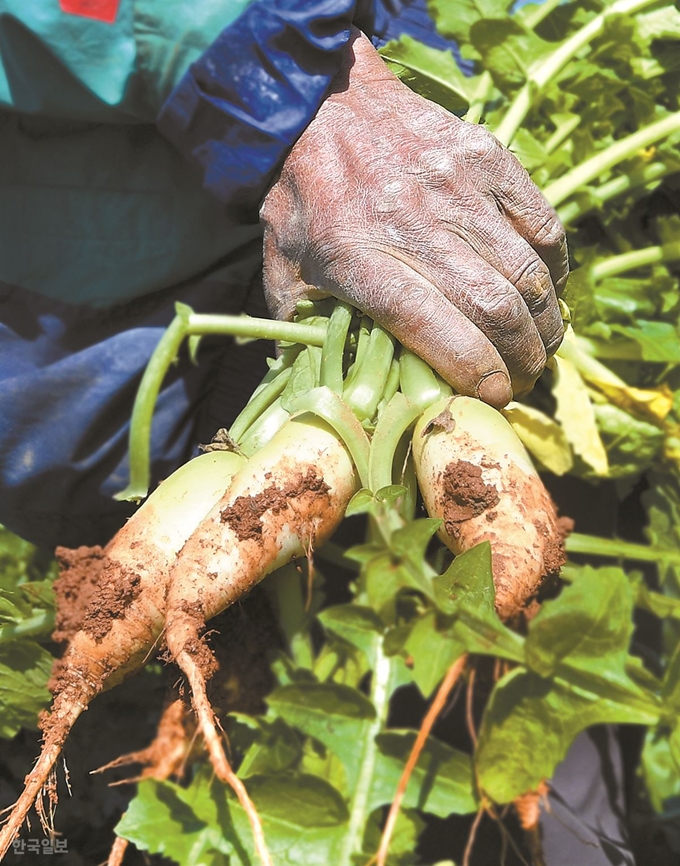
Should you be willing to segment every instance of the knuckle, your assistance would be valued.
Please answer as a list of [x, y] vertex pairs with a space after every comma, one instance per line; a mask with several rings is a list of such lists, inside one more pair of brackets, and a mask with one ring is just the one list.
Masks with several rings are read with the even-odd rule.
[[499, 152], [501, 147], [498, 141], [489, 131], [482, 127], [475, 125], [469, 125], [462, 134], [466, 160], [474, 162], [481, 161], [486, 161], [491, 157], [495, 157]]
[[522, 296], [532, 315], [537, 315], [547, 308], [555, 296], [553, 284], [548, 268], [538, 257], [532, 256], [528, 257], [522, 254], [514, 265], [511, 263], [508, 275], [509, 280], [518, 290]]
[[381, 184], [378, 192], [370, 202], [369, 212], [380, 226], [387, 222], [396, 226], [402, 223], [408, 223], [420, 219], [422, 214], [426, 211], [426, 203], [424, 197], [424, 191], [419, 184], [411, 179], [392, 175]]
[[483, 306], [483, 318], [485, 326], [495, 331], [514, 332], [522, 329], [526, 322], [526, 308], [520, 296], [515, 292], [496, 290], [493, 294], [489, 302]]
[[427, 188], [438, 190], [446, 189], [451, 182], [451, 178], [456, 176], [460, 170], [460, 165], [456, 155], [446, 148], [440, 147], [428, 147], [419, 154], [418, 165], [418, 172], [421, 183]]
[[535, 234], [537, 241], [544, 247], [566, 253], [566, 236], [563, 228], [557, 217], [552, 211], [543, 215], [537, 223]]

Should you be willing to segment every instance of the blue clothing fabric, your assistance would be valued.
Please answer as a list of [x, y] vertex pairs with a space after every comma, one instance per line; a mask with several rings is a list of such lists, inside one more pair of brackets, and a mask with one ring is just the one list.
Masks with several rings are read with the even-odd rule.
[[[106, 315], [89, 306], [68, 304], [0, 283], [0, 522], [24, 537], [47, 548], [106, 543], [134, 509], [112, 498], [128, 483], [128, 422], [136, 390], [152, 351], [174, 315], [174, 302], [186, 302], [198, 312], [238, 313], [251, 308], [250, 287], [257, 284], [261, 263], [260, 242], [255, 241], [210, 275], [108, 309]], [[185, 349], [163, 384], [154, 417], [152, 441], [153, 485], [165, 477], [193, 455], [197, 442], [208, 442], [218, 426], [229, 425], [266, 370], [263, 343], [239, 347], [226, 337], [202, 341], [198, 366], [190, 362]]]

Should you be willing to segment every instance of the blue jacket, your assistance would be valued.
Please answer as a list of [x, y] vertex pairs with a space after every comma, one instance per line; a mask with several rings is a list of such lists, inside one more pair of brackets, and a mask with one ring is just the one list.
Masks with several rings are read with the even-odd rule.
[[[153, 348], [172, 317], [176, 299], [200, 311], [264, 313], [258, 282], [261, 261], [258, 210], [263, 196], [289, 150], [319, 108], [337, 68], [353, 22], [381, 44], [406, 32], [436, 47], [456, 49], [437, 34], [421, 0], [204, 0], [199, 5], [180, 0], [0, 0], [0, 522], [32, 541], [48, 546], [105, 543], [131, 510], [110, 498], [126, 483], [128, 422], [137, 384]], [[166, 476], [219, 426], [228, 425], [261, 376], [254, 348], [237, 348], [225, 339], [205, 343], [198, 368], [182, 358], [161, 391], [152, 440], [155, 479]]]

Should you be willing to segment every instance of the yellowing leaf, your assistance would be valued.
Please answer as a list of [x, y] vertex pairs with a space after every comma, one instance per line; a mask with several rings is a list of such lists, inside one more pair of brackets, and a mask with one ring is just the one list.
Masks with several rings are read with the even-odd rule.
[[513, 401], [504, 409], [503, 413], [528, 451], [544, 466], [556, 475], [563, 475], [573, 467], [573, 458], [571, 448], [563, 429], [551, 417], [536, 409]]
[[555, 417], [562, 427], [564, 434], [576, 453], [600, 476], [606, 476], [608, 472], [608, 461], [606, 451], [599, 434], [596, 423], [594, 410], [588, 390], [575, 365], [564, 357], [555, 357], [555, 372], [552, 391], [557, 403]]
[[673, 403], [673, 393], [666, 384], [656, 389], [641, 389], [626, 385], [620, 385], [606, 381], [590, 378], [591, 383], [601, 391], [612, 403], [636, 416], [656, 422], [663, 421], [672, 409]]
[[567, 362], [572, 365], [579, 376], [607, 397], [610, 402], [633, 415], [657, 423], [662, 422], [671, 410], [673, 405], [673, 393], [666, 384], [654, 389], [640, 389], [629, 385], [589, 352], [585, 341], [576, 336], [570, 326], [566, 331], [564, 340], [557, 354], [560, 366]]

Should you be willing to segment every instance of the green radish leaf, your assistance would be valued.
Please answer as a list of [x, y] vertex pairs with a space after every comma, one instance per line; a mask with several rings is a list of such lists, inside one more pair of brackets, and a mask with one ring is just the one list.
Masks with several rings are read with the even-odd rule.
[[520, 86], [531, 77], [532, 68], [540, 63], [541, 58], [555, 51], [555, 46], [543, 40], [534, 32], [517, 21], [505, 18], [499, 19], [488, 17], [474, 23], [470, 30], [470, 40], [481, 56], [484, 67], [490, 72], [496, 85], [504, 91]]
[[28, 587], [30, 583], [46, 579], [52, 582], [57, 575], [56, 564], [52, 558], [28, 542], [1, 526], [0, 527], [0, 590], [13, 591], [20, 585]]
[[19, 640], [6, 644], [0, 644], [0, 737], [13, 738], [22, 727], [36, 729], [39, 713], [50, 705], [51, 695], [46, 686], [50, 676], [54, 659], [47, 651], [33, 641]]
[[677, 725], [680, 714], [680, 644], [669, 661], [665, 672], [661, 695], [664, 707], [664, 712], [668, 715], [669, 723], [674, 726]]
[[477, 766], [481, 785], [497, 802], [506, 802], [523, 792], [534, 789], [543, 778], [549, 778], [577, 734], [589, 725], [603, 723], [656, 724], [662, 711], [655, 696], [628, 674], [628, 647], [632, 633], [633, 588], [621, 568], [594, 569], [586, 566], [580, 569], [574, 582], [565, 588], [557, 599], [546, 602], [531, 624], [525, 643], [526, 661], [531, 670], [517, 669], [498, 683], [484, 715], [477, 754]]
[[[358, 688], [361, 682], [370, 669], [366, 656], [345, 640], [329, 632], [326, 636], [326, 641], [318, 653], [312, 665], [314, 675], [319, 682], [333, 682], [354, 688]], [[380, 637], [376, 635], [376, 644], [379, 644]]]
[[364, 654], [371, 669], [375, 666], [376, 654], [379, 650], [380, 638], [384, 630], [383, 622], [371, 608], [353, 604], [329, 607], [319, 614], [319, 619], [324, 627], [354, 646]]
[[612, 330], [636, 341], [640, 347], [642, 357], [644, 361], [680, 364], [680, 331], [677, 326], [670, 323], [638, 319], [635, 326], [611, 325]]
[[[649, 475], [650, 489], [641, 497], [648, 516], [648, 524], [645, 531], [651, 545], [660, 549], [680, 550], [680, 494], [673, 479], [655, 473]], [[661, 591], [672, 598], [680, 599], [680, 565], [667, 561], [658, 565], [658, 577]], [[667, 653], [671, 656], [680, 641], [680, 623], [666, 622], [664, 630], [664, 643]]]
[[39, 713], [48, 706], [51, 698], [46, 686], [51, 674], [53, 656], [36, 641], [48, 641], [54, 628], [54, 612], [55, 602], [52, 584], [58, 573], [56, 562], [34, 546], [0, 526], [0, 738], [13, 738], [22, 727], [36, 729]]
[[484, 542], [459, 555], [444, 573], [434, 579], [436, 601], [440, 610], [447, 614], [456, 614], [462, 602], [468, 602], [469, 606], [477, 609], [480, 614], [492, 620], [497, 617], [495, 610], [495, 591], [493, 581], [490, 543]]
[[[656, 268], [654, 279], [620, 276], [602, 279], [595, 283], [592, 290], [593, 302], [593, 321], [595, 325], [608, 322], [611, 330], [618, 330], [617, 321], [622, 326], [630, 326], [631, 332], [635, 332], [639, 329], [629, 323], [637, 319], [646, 320], [660, 313], [666, 302], [666, 297], [673, 294], [675, 289], [675, 281], [665, 268]], [[665, 329], [661, 327], [659, 336], [663, 339]], [[662, 326], [669, 323], [653, 322], [655, 326]], [[640, 347], [639, 358], [642, 358], [642, 348]], [[637, 334], [633, 333], [631, 339], [636, 339]], [[623, 329], [620, 333], [629, 336]], [[646, 360], [656, 360], [654, 357]], [[607, 259], [600, 259], [603, 263]]]
[[54, 579], [57, 575], [57, 571], [55, 567], [52, 576], [44, 580], [32, 580], [21, 585], [20, 591], [23, 596], [31, 606], [33, 613], [36, 608], [44, 610], [51, 610], [56, 607], [56, 603], [53, 585]]
[[635, 602], [636, 606], [648, 611], [661, 619], [667, 618], [680, 620], [680, 598], [676, 598], [656, 592], [650, 590], [641, 575], [637, 575], [635, 579], [632, 581], [635, 593]]
[[351, 561], [357, 562], [360, 566], [364, 566], [376, 556], [384, 551], [384, 546], [378, 543], [371, 542], [366, 544], [358, 545], [352, 547], [345, 551], [344, 556]]
[[[416, 852], [419, 836], [425, 828], [425, 823], [415, 810], [403, 809], [399, 812], [395, 825], [385, 866], [417, 866], [422, 862]], [[379, 846], [382, 834], [383, 816], [381, 810], [371, 814], [368, 819], [363, 841], [363, 856], [354, 856], [354, 866], [363, 866], [371, 860]]]
[[[428, 737], [412, 775], [403, 801], [406, 808], [414, 808], [444, 818], [451, 814], [466, 814], [477, 810], [471, 757], [432, 737]], [[379, 751], [369, 799], [370, 809], [391, 803], [404, 768], [416, 740], [416, 732], [392, 730], [381, 734], [376, 739]]]
[[[238, 775], [244, 779], [254, 775], [290, 770], [297, 767], [302, 756], [302, 749], [299, 735], [279, 717], [271, 721], [263, 718], [241, 714], [231, 714], [228, 720], [236, 722], [237, 729], [246, 727], [250, 729], [250, 743], [239, 766]], [[236, 738], [229, 736], [233, 748], [237, 745]]]
[[31, 614], [31, 607], [25, 603], [17, 593], [8, 593], [0, 591], [0, 623], [7, 623], [18, 622]]
[[465, 647], [447, 632], [451, 622], [438, 623], [441, 618], [435, 611], [427, 611], [414, 625], [404, 646], [405, 650], [411, 658], [413, 666], [412, 672], [413, 680], [425, 698], [429, 698], [453, 662], [465, 652]]
[[428, 8], [434, 19], [438, 30], [445, 36], [453, 37], [459, 42], [465, 43], [470, 41], [470, 29], [473, 24], [481, 19], [491, 18], [495, 19], [504, 17], [512, 5], [513, 0], [462, 0], [453, 6], [448, 0], [429, 0]]
[[337, 756], [315, 740], [306, 739], [303, 746], [303, 756], [298, 769], [300, 773], [319, 777], [338, 790], [347, 802], [351, 794], [351, 787], [348, 783], [347, 773], [343, 764]]
[[601, 438], [607, 452], [610, 478], [619, 478], [644, 471], [659, 457], [664, 441], [664, 432], [656, 426], [636, 418], [623, 410], [608, 403], [594, 405], [595, 415]]
[[672, 214], [657, 218], [654, 223], [656, 232], [658, 233], [658, 238], [661, 244], [676, 244], [680, 235], [680, 214]]
[[638, 36], [647, 43], [653, 40], [680, 40], [680, 11], [670, 4], [660, 8], [642, 13], [636, 16], [635, 23]]
[[333, 683], [300, 683], [281, 687], [268, 696], [267, 701], [271, 711], [276, 713], [289, 724], [319, 741], [340, 758], [346, 768], [349, 778], [355, 778], [359, 771], [358, 763], [362, 755], [355, 745], [362, 740], [366, 729], [376, 716], [372, 703], [360, 692], [345, 685]]
[[[316, 776], [300, 774], [268, 777], [253, 777], [249, 782], [248, 789], [264, 825], [268, 847], [276, 866], [326, 866], [337, 861], [335, 854], [346, 832], [348, 814], [344, 799], [334, 787]], [[229, 866], [251, 866], [256, 861], [250, 826], [245, 814], [233, 798], [228, 799], [229, 814], [240, 844], [232, 856]]]
[[531, 624], [524, 645], [527, 666], [542, 677], [552, 677], [583, 693], [589, 692], [614, 703], [628, 704], [632, 712], [652, 719], [660, 712], [655, 697], [640, 687], [631, 679], [626, 670], [629, 646], [633, 631], [632, 614], [634, 603], [634, 590], [621, 568], [609, 567], [598, 569], [586, 566], [580, 569], [574, 582], [565, 587], [557, 599], [546, 601]]
[[671, 754], [676, 766], [680, 768], [680, 724], [676, 722], [675, 726], [671, 730], [668, 740]]
[[[545, 678], [519, 667], [507, 675], [497, 684], [484, 714], [476, 755], [476, 772], [481, 788], [498, 803], [506, 803], [523, 793], [535, 789], [543, 779], [550, 778], [578, 733], [591, 725], [605, 723], [654, 724], [657, 718], [651, 706], [647, 711], [628, 704], [621, 689], [616, 689], [614, 700], [593, 690], [585, 691], [579, 682], [572, 684], [564, 680]], [[633, 686], [630, 693], [634, 695], [640, 690]]]
[[673, 754], [670, 741], [670, 731], [666, 728], [651, 728], [647, 732], [642, 753], [640, 770], [645, 783], [645, 788], [653, 808], [657, 813], [662, 814], [668, 809], [673, 811], [680, 797], [680, 766]]
[[210, 826], [198, 817], [192, 806], [185, 802], [187, 791], [172, 783], [150, 779], [139, 782], [137, 795], [132, 800], [116, 829], [116, 834], [130, 841], [140, 850], [162, 855], [181, 866], [190, 862], [194, 866], [228, 866], [231, 862], [228, 856], [233, 850], [216, 821]]
[[393, 553], [383, 553], [375, 556], [366, 562], [362, 569], [361, 583], [365, 589], [368, 602], [386, 624], [394, 624], [397, 616], [396, 608], [399, 592], [405, 589], [415, 590], [429, 597], [432, 591], [430, 579], [423, 574], [423, 562], [416, 568], [408, 557], [401, 557]]
[[[200, 775], [187, 789], [171, 783], [146, 780], [140, 783], [138, 792], [116, 829], [117, 834], [131, 841], [142, 850], [161, 854], [184, 866], [251, 866], [256, 857], [249, 822], [244, 812], [223, 784]], [[289, 776], [251, 777], [247, 787], [265, 828], [267, 845], [277, 866], [297, 866], [301, 863], [323, 866], [333, 861], [333, 850], [344, 831], [347, 812], [343, 799], [333, 787], [313, 776], [293, 775]]]
[[394, 554], [408, 560], [415, 570], [422, 571], [428, 545], [435, 534], [442, 524], [441, 519], [423, 518], [411, 522], [393, 532], [390, 538], [390, 547]]
[[633, 628], [631, 615], [634, 601], [633, 588], [622, 569], [614, 567], [596, 569], [590, 566], [579, 567], [575, 581], [563, 588], [558, 598], [546, 601], [530, 626], [524, 645], [527, 666], [543, 677], [552, 676], [562, 663], [575, 665], [584, 670], [590, 669], [597, 675], [609, 673], [608, 667], [601, 663], [603, 658], [611, 655], [619, 669], [621, 660], [626, 658]]
[[404, 34], [398, 41], [391, 42], [380, 49], [380, 54], [399, 78], [418, 94], [446, 108], [453, 113], [462, 114], [466, 111], [474, 94], [475, 80], [467, 77], [463, 74], [450, 51], [444, 51], [429, 47]]
[[371, 513], [375, 507], [375, 497], [372, 491], [367, 488], [362, 488], [353, 495], [348, 504], [344, 516], [349, 517], [366, 513]]
[[487, 655], [495, 655], [515, 661], [523, 661], [522, 638], [505, 627], [496, 614], [494, 603], [495, 593], [493, 582], [490, 544], [484, 542], [458, 556], [444, 574], [434, 579], [436, 603], [444, 614], [456, 614], [451, 634], [467, 651]]
[[510, 147], [511, 152], [515, 155], [526, 169], [531, 173], [545, 164], [548, 160], [548, 154], [543, 144], [526, 129], [519, 129], [513, 138]]
[[376, 501], [388, 508], [395, 507], [398, 501], [403, 498], [407, 491], [405, 487], [402, 485], [393, 484], [385, 487], [383, 487], [376, 491], [375, 496]]

